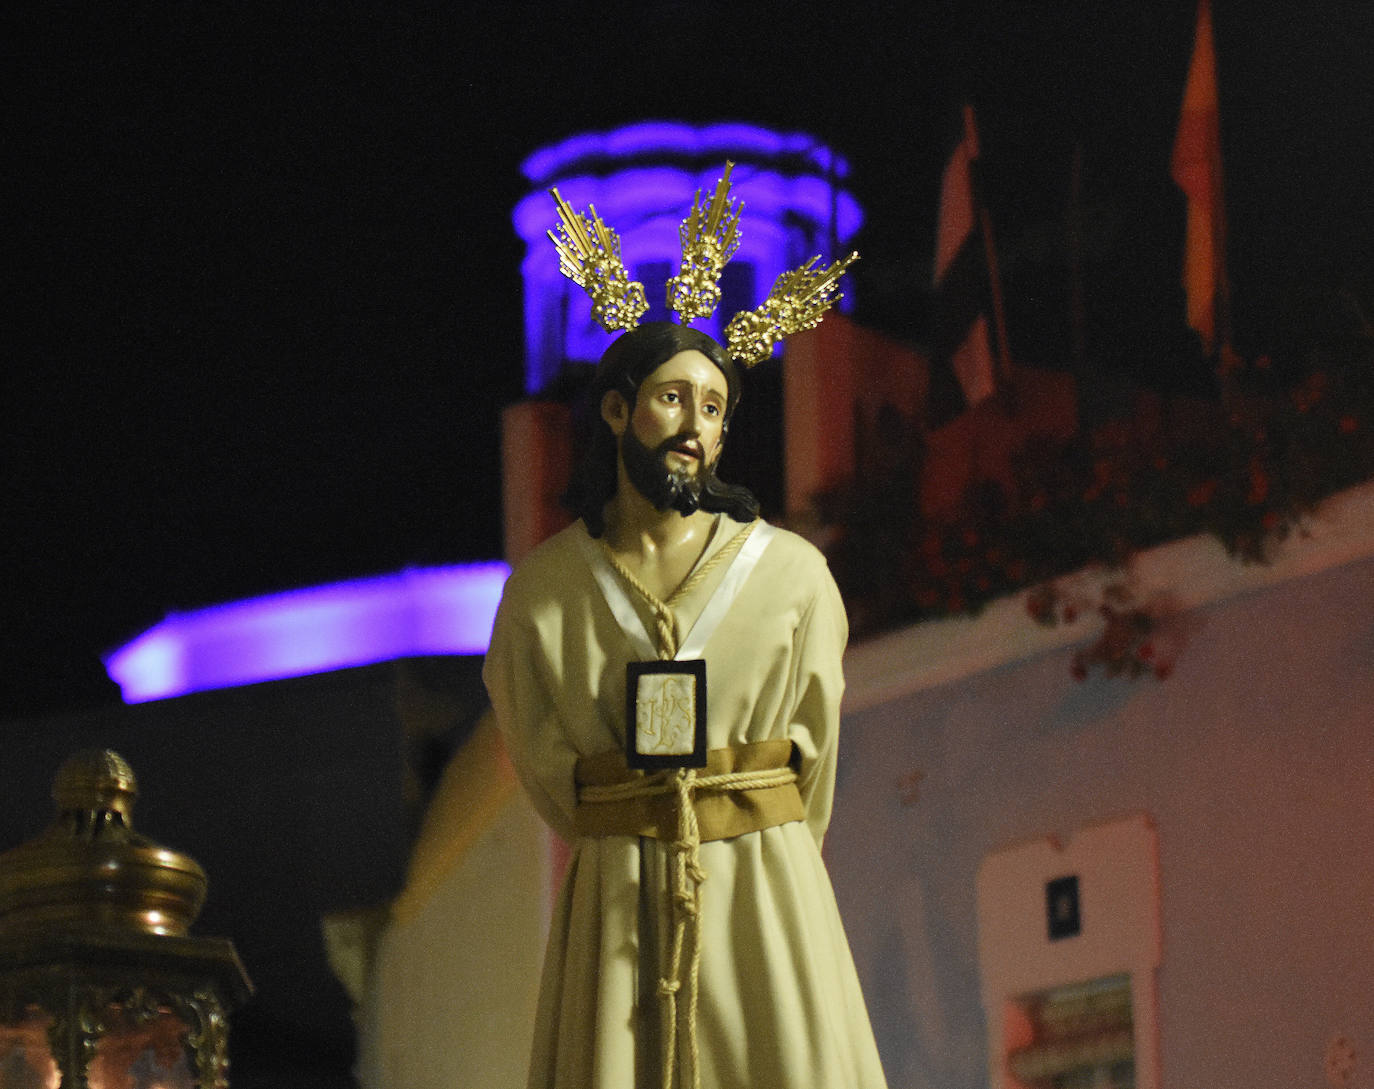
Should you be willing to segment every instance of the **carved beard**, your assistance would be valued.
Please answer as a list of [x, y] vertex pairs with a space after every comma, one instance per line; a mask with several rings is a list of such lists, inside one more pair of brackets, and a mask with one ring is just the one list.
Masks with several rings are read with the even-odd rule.
[[696, 475], [668, 468], [666, 457], [670, 450], [685, 438], [694, 436], [674, 435], [653, 449], [642, 443], [634, 434], [632, 428], [627, 428], [621, 440], [621, 455], [629, 482], [659, 511], [674, 509], [684, 516], [690, 515], [699, 508], [702, 488], [707, 466], [702, 461]]

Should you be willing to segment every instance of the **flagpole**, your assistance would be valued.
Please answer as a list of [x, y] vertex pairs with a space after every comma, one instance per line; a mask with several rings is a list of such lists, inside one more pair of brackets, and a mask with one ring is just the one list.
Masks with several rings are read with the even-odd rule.
[[1086, 320], [1083, 275], [1081, 191], [1084, 152], [1082, 141], [1076, 143], [1071, 167], [1068, 241], [1070, 264], [1070, 306], [1071, 358], [1076, 376], [1081, 381], [1084, 373], [1086, 352]]
[[[991, 220], [984, 199], [980, 154], [970, 164], [970, 177], [982, 235], [988, 272], [996, 340], [999, 386], [1010, 391], [1012, 374], [1006, 327], [1002, 289]], [[966, 131], [974, 147], [980, 148], [972, 106], [967, 104], [963, 107]]]
[[998, 351], [999, 369], [1004, 382], [1010, 385], [1011, 377], [1011, 366], [1007, 336], [1001, 285], [996, 253], [992, 237], [992, 228], [989, 214], [980, 202], [979, 215], [984, 234], [984, 242], [989, 273]]

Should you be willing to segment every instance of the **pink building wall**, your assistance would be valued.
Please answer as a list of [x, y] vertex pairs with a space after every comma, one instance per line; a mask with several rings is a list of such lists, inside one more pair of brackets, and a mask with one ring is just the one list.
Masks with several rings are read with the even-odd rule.
[[975, 882], [985, 857], [1010, 845], [1076, 830], [1131, 813], [1147, 814], [1158, 833], [1162, 953], [1157, 982], [1161, 1085], [1243, 1089], [1322, 1085], [1327, 1047], [1344, 1035], [1363, 1059], [1350, 1085], [1368, 1085], [1374, 1045], [1374, 936], [1368, 905], [1374, 902], [1374, 485], [1365, 485], [1319, 509], [1311, 539], [1293, 541], [1272, 568], [1245, 567], [1228, 560], [1210, 539], [1176, 542], [1143, 557], [1135, 579], [1182, 602], [1187, 638], [1168, 680], [1071, 679], [1070, 655], [1091, 631], [1037, 630], [1015, 598], [975, 620], [943, 622], [852, 648], [835, 814], [825, 849], [891, 1084], [918, 1089], [977, 1089], [987, 1083], [987, 1024], [981, 1000]]

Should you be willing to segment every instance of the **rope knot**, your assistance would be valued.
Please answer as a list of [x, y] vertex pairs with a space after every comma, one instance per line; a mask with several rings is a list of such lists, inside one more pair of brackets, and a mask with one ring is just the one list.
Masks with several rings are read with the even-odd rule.
[[660, 978], [658, 984], [657, 993], [659, 998], [667, 998], [675, 995], [679, 992], [681, 985], [677, 979]]

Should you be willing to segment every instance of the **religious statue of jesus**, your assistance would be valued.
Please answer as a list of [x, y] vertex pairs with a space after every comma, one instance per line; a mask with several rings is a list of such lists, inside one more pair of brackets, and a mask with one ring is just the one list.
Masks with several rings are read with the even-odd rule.
[[[820, 848], [831, 812], [847, 621], [823, 555], [800, 537], [764, 522], [749, 491], [722, 482], [715, 472], [741, 391], [739, 366], [752, 353], [733, 341], [729, 350], [687, 323], [639, 323], [633, 311], [596, 370], [591, 393], [600, 416], [566, 497], [578, 520], [537, 548], [515, 571], [505, 589], [483, 675], [517, 775], [540, 813], [573, 850], [549, 935], [529, 1079], [530, 1089], [884, 1089], [886, 1082]], [[618, 242], [600, 220], [575, 217], [559, 200], [568, 247], [588, 281], [602, 253], [618, 253]], [[698, 231], [726, 244], [733, 235], [727, 169], [710, 210], [692, 209]], [[814, 301], [820, 276], [838, 277], [841, 263], [779, 284]], [[684, 275], [717, 257], [708, 244], [684, 256]], [[634, 297], [623, 279], [607, 311]]]

